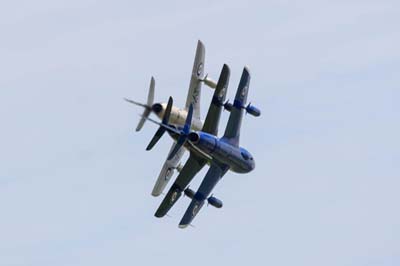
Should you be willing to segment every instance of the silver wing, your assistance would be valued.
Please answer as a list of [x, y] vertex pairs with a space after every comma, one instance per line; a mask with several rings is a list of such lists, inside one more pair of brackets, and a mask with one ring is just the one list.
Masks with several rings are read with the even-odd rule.
[[[151, 194], [156, 197], [160, 195], [163, 191], [177, 168], [181, 160], [183, 155], [184, 155], [185, 149], [184, 150], [183, 148], [178, 150], [178, 151], [172, 159], [168, 160], [166, 160], [163, 166], [156, 182], [154, 186]], [[170, 154], [173, 149], [174, 149], [176, 142], [174, 142], [168, 154]]]
[[[193, 106], [193, 116], [196, 120], [201, 121], [200, 116], [200, 104], [201, 88], [202, 78], [204, 74], [205, 52], [205, 47], [203, 43], [199, 40], [197, 44], [196, 52], [189, 87], [185, 108], [188, 109], [191, 103]], [[184, 153], [185, 149], [181, 148], [175, 156], [171, 160], [166, 160], [159, 175], [155, 185], [152, 192], [152, 196], [159, 196], [163, 191], [174, 173], [175, 169], [179, 164], [182, 157]], [[175, 146], [175, 142], [174, 142], [168, 154], [173, 150]]]
[[201, 87], [202, 79], [204, 75], [205, 52], [205, 48], [203, 43], [199, 39], [197, 46], [195, 58], [193, 66], [192, 73], [189, 86], [189, 89], [185, 106], [187, 110], [191, 104], [193, 104], [194, 110], [193, 117], [200, 120], [200, 109]]

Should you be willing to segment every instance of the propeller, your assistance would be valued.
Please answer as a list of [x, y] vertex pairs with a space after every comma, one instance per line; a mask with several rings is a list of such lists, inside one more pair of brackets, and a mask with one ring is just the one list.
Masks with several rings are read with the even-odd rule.
[[183, 145], [184, 145], [187, 140], [188, 136], [190, 132], [191, 125], [193, 113], [193, 106], [194, 105], [190, 104], [188, 114], [186, 118], [185, 124], [183, 128], [180, 133], [180, 135], [174, 147], [174, 148], [169, 155], [167, 159], [167, 160], [171, 160], [176, 154]]
[[169, 119], [173, 102], [172, 96], [171, 98], [170, 96], [164, 116], [161, 123], [150, 118], [146, 117], [145, 119], [150, 121], [160, 126], [148, 145], [146, 150], [151, 150], [163, 135], [166, 131], [174, 133], [179, 135], [178, 139], [173, 149], [169, 155], [167, 159], [168, 160], [172, 159], [183, 145], [187, 143], [197, 152], [202, 156], [208, 160], [212, 160], [212, 157], [198, 147], [189, 140], [188, 141], [188, 137], [191, 132], [190, 127], [191, 129], [191, 125], [193, 114], [193, 107], [192, 103], [189, 107], [188, 113], [186, 119], [185, 124], [182, 130], [178, 130], [178, 129], [168, 124]]
[[154, 100], [154, 96], [155, 82], [154, 77], [151, 77], [151, 79], [148, 96], [146, 105], [135, 101], [134, 101], [130, 99], [124, 98], [124, 100], [135, 105], [136, 105], [140, 106], [144, 108], [144, 110], [140, 120], [136, 128], [136, 131], [140, 131], [143, 126], [145, 122], [147, 117], [149, 117], [150, 113], [151, 113], [152, 107]]

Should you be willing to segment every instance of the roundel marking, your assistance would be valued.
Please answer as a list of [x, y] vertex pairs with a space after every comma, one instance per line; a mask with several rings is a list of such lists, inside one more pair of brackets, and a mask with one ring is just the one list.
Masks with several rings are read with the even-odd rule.
[[168, 168], [165, 176], [165, 181], [168, 181], [171, 177], [172, 176], [171, 173], [173, 170], [170, 168]]
[[200, 63], [197, 68], [197, 74], [198, 78], [202, 73], [203, 69], [203, 63]]
[[177, 191], [176, 191], [172, 194], [171, 198], [171, 202], [174, 202], [176, 200], [177, 196]]
[[224, 95], [226, 91], [226, 87], [224, 86], [221, 90], [218, 96], [221, 98], [223, 98]]
[[198, 204], [196, 204], [193, 209], [192, 214], [194, 217], [196, 215], [199, 209], [199, 208]]
[[242, 90], [241, 95], [243, 98], [246, 94], [248, 89], [248, 85], [246, 85]]

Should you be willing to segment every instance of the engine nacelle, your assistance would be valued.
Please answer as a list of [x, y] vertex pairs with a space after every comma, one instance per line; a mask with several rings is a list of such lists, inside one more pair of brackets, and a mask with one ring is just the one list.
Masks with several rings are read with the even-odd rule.
[[233, 106], [231, 103], [230, 104], [228, 100], [226, 103], [225, 101], [224, 108], [224, 109], [230, 112], [232, 110]]
[[189, 188], [188, 188], [184, 190], [184, 194], [191, 199], [193, 199], [193, 198], [195, 194], [195, 192]]
[[218, 199], [215, 197], [212, 196], [207, 199], [207, 200], [209, 204], [216, 208], [221, 208], [223, 205], [222, 201]]
[[256, 117], [260, 116], [261, 112], [258, 108], [250, 104], [248, 104], [246, 108], [245, 107], [246, 112]]

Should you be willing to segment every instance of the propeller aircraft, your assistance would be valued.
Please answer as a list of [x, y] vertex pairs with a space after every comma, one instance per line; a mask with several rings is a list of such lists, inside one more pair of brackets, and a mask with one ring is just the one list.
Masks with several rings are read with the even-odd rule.
[[[254, 116], [259, 116], [261, 113], [259, 109], [250, 104], [246, 106], [248, 92], [250, 80], [250, 74], [248, 68], [244, 68], [233, 104], [228, 102], [224, 103], [230, 75], [229, 67], [224, 64], [204, 123], [200, 130], [193, 126], [195, 107], [193, 103], [189, 103], [188, 112], [183, 127], [170, 122], [172, 112], [173, 100], [170, 96], [161, 122], [146, 117], [144, 118], [160, 126], [146, 149], [151, 149], [163, 135], [166, 131], [177, 142], [168, 154], [168, 159], [174, 158], [185, 147], [191, 154], [154, 215], [160, 218], [166, 215], [183, 193], [190, 198], [191, 202], [179, 224], [180, 229], [189, 226], [206, 201], [211, 205], [220, 209], [223, 205], [222, 201], [210, 195], [213, 189], [221, 178], [230, 170], [237, 173], [247, 173], [255, 169], [255, 162], [252, 155], [244, 148], [239, 146], [242, 119], [245, 111]], [[187, 186], [194, 177], [207, 163], [210, 167], [196, 193]], [[220, 138], [217, 137], [220, 118], [223, 109], [229, 110], [230, 114], [224, 135]]]
[[[203, 126], [203, 122], [200, 117], [200, 106], [201, 84], [204, 83], [211, 88], [215, 88], [217, 83], [206, 75], [204, 77], [205, 50], [205, 46], [199, 39], [197, 45], [190, 83], [185, 106], [184, 108], [180, 108], [173, 106], [170, 107], [169, 120], [170, 124], [178, 126], [184, 124], [188, 114], [188, 109], [191, 104], [194, 108], [191, 127], [196, 130], [201, 130]], [[151, 194], [156, 197], [160, 195], [173, 175], [175, 170], [180, 170], [181, 168], [180, 162], [185, 150], [181, 148], [178, 152], [174, 152], [174, 156], [169, 156], [163, 165]], [[149, 115], [153, 113], [161, 119], [164, 117], [167, 107], [167, 103], [154, 103], [155, 78], [151, 78], [148, 96], [146, 104], [140, 103], [130, 99], [124, 98], [128, 102], [143, 107], [144, 110], [140, 120], [136, 128], [136, 131], [140, 131]], [[175, 141], [170, 150], [170, 154], [175, 148]]]

